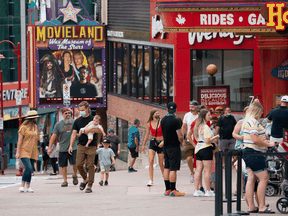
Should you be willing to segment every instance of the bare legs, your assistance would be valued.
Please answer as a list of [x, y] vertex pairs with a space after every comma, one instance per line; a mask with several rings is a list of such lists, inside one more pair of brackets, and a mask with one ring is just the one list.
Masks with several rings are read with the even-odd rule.
[[[154, 165], [154, 160], [156, 152], [154, 150], [150, 149], [149, 150], [149, 172], [150, 180], [153, 181]], [[158, 154], [158, 160], [161, 172], [162, 172], [162, 176], [164, 172], [164, 154]]]
[[194, 182], [195, 190], [199, 190], [201, 185], [202, 185], [202, 172], [204, 168], [204, 178], [206, 189], [206, 190], [210, 191], [210, 186], [211, 170], [212, 160], [207, 160], [201, 161], [197, 160], [196, 163], [196, 170], [194, 178]]

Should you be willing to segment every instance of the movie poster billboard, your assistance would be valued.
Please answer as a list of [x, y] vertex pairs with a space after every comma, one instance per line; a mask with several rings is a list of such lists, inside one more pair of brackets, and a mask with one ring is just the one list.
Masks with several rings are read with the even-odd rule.
[[105, 65], [105, 45], [103, 37], [103, 27], [87, 26], [61, 26], [57, 27], [37, 26], [36, 31], [36, 90], [38, 107], [63, 107], [63, 85], [68, 84], [70, 91], [70, 107], [75, 107], [83, 100], [88, 101], [92, 107], [106, 107]]

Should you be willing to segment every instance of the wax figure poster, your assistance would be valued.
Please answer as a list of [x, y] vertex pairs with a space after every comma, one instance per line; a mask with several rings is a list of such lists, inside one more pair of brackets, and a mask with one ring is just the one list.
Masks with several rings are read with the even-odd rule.
[[63, 98], [63, 84], [68, 84], [70, 88], [70, 98], [103, 98], [103, 81], [102, 58], [102, 49], [98, 50], [93, 50], [85, 51], [75, 50], [71, 51], [67, 50], [59, 50], [55, 51], [47, 50], [39, 50], [39, 98]]

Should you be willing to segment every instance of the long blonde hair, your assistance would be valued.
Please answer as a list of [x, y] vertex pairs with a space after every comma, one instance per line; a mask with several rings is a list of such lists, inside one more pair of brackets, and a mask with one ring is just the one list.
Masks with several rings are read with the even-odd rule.
[[207, 123], [206, 118], [206, 116], [209, 111], [210, 110], [202, 110], [199, 115], [199, 118], [198, 116], [194, 129], [194, 133], [193, 131], [195, 139], [198, 140], [199, 136], [199, 131], [200, 127], [205, 125]]
[[263, 107], [261, 103], [260, 103], [258, 99], [255, 99], [253, 103], [250, 105], [247, 113], [245, 117], [242, 125], [241, 130], [243, 130], [245, 125], [249, 120], [249, 119], [253, 118], [257, 118], [261, 116], [263, 111]]

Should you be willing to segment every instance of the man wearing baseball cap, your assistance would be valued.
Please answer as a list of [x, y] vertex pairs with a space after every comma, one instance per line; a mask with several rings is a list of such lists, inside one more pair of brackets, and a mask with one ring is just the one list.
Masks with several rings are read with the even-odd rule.
[[163, 174], [166, 190], [164, 194], [166, 196], [182, 196], [186, 194], [177, 190], [176, 189], [177, 170], [180, 170], [181, 160], [181, 154], [180, 145], [183, 141], [184, 137], [181, 131], [181, 124], [180, 120], [176, 118], [175, 114], [177, 107], [176, 103], [170, 101], [167, 106], [168, 110], [167, 115], [162, 118], [161, 123], [161, 127], [163, 135], [164, 140], [164, 144], [163, 148], [164, 152], [164, 174]]
[[52, 151], [52, 146], [55, 141], [57, 137], [58, 134], [59, 136], [59, 165], [61, 168], [61, 170], [64, 182], [61, 185], [61, 187], [67, 187], [68, 185], [67, 177], [67, 173], [68, 159], [70, 164], [71, 165], [73, 166], [73, 174], [72, 176], [73, 180], [73, 184], [76, 185], [78, 184], [77, 173], [76, 160], [76, 156], [78, 140], [75, 141], [73, 145], [73, 151], [71, 156], [68, 152], [70, 144], [70, 138], [72, 134], [72, 128], [74, 121], [71, 115], [71, 111], [70, 109], [65, 107], [61, 111], [63, 118], [60, 122], [56, 123], [53, 129], [52, 136], [49, 143], [48, 154], [50, 155]]
[[193, 162], [194, 150], [194, 146], [192, 145], [187, 137], [188, 134], [192, 123], [194, 120], [198, 118], [198, 114], [197, 113], [196, 108], [199, 104], [198, 101], [194, 100], [189, 102], [189, 106], [190, 112], [186, 113], [183, 120], [182, 131], [182, 132], [185, 137], [186, 134], [185, 145], [185, 150], [184, 150], [188, 165], [189, 168], [191, 173], [190, 178], [190, 183], [193, 183], [194, 181], [194, 175]]
[[284, 128], [288, 128], [288, 96], [286, 95], [281, 98], [281, 103], [280, 107], [275, 109], [272, 111], [271, 112], [268, 117], [267, 122], [270, 123], [272, 122], [271, 133], [270, 141], [273, 142], [273, 141], [277, 141], [280, 143], [282, 143], [283, 139], [283, 130]]

